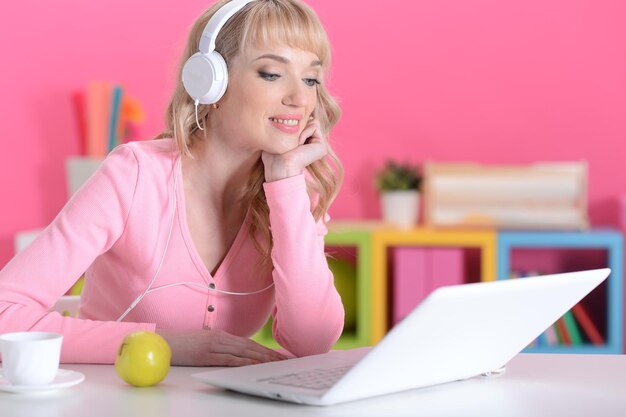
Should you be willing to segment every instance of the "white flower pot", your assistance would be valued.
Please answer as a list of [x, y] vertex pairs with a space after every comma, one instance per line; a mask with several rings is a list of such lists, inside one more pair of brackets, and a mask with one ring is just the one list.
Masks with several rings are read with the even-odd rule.
[[400, 190], [396, 191], [384, 191], [381, 193], [382, 215], [384, 222], [392, 226], [406, 229], [414, 227], [417, 223], [419, 211], [419, 192], [416, 190]]

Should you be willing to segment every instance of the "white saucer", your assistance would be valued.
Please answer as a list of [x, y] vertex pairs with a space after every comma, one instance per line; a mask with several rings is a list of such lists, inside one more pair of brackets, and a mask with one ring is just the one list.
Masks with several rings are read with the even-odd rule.
[[85, 375], [79, 372], [69, 370], [59, 369], [55, 378], [50, 384], [42, 385], [13, 385], [2, 375], [2, 371], [0, 368], [0, 391], [19, 393], [39, 392], [60, 389], [70, 387], [79, 384], [85, 379]]

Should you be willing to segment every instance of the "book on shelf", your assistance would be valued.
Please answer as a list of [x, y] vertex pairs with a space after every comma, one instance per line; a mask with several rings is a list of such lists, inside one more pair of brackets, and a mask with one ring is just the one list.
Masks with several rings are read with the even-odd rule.
[[537, 348], [537, 347], [541, 348], [544, 347], [549, 346], [548, 342], [546, 338], [545, 332], [543, 332], [532, 341], [527, 347], [533, 348]]
[[407, 315], [427, 296], [430, 285], [427, 270], [427, 255], [426, 251], [420, 248], [404, 247], [396, 247], [393, 252], [394, 261], [393, 296], [393, 304], [392, 319], [394, 324], [399, 322]]
[[563, 321], [569, 337], [571, 345], [577, 346], [583, 344], [582, 338], [575, 319], [571, 310], [566, 312], [562, 319]]
[[141, 103], [137, 100], [126, 95], [123, 86], [103, 81], [93, 81], [88, 84], [85, 92], [75, 91], [72, 95], [80, 138], [80, 153], [88, 158], [97, 159], [102, 159], [118, 145], [126, 141], [128, 136], [128, 132], [131, 125], [143, 121], [145, 116]]
[[558, 337], [560, 344], [565, 345], [571, 345], [571, 339], [568, 331], [567, 330], [565, 323], [563, 319], [564, 318], [559, 318], [556, 322], [555, 324]]
[[86, 110], [85, 93], [81, 90], [72, 92], [72, 102], [76, 120], [78, 130], [79, 138], [79, 153], [82, 155], [86, 154], [87, 150], [87, 138], [88, 134], [87, 129]]
[[494, 165], [463, 163], [430, 163], [424, 165], [424, 215], [426, 224], [432, 226], [467, 226], [502, 227], [517, 229], [554, 229], [559, 230], [580, 229], [588, 227], [586, 192], [587, 176], [587, 165], [582, 162], [567, 162], [539, 163], [523, 165]]
[[545, 334], [546, 344], [548, 346], [554, 346], [559, 344], [559, 340], [558, 339], [554, 324], [553, 326], [548, 327], [544, 333]]
[[122, 87], [118, 85], [114, 85], [112, 88], [112, 92], [111, 111], [109, 120], [110, 120], [108, 131], [108, 145], [107, 149], [108, 153], [121, 143], [121, 137], [119, 134], [120, 130], [119, 123], [120, 125], [123, 92]]
[[87, 139], [86, 156], [93, 158], [102, 158], [107, 154], [108, 138], [108, 123], [110, 116], [111, 91], [109, 87], [106, 83], [99, 81], [94, 81], [89, 84], [87, 91], [87, 108], [86, 112], [87, 118]]
[[584, 345], [586, 342], [585, 335], [592, 344], [600, 346], [605, 344], [604, 339], [591, 319], [586, 312], [585, 308], [579, 303], [551, 326], [537, 338], [537, 346], [552, 346], [556, 345], [577, 346]]
[[[597, 345], [604, 345], [604, 340], [600, 333], [581, 302], [580, 302], [567, 312], [545, 331], [537, 337], [536, 342], [533, 346], [556, 346], [554, 345], [579, 346], [586, 343], [585, 335], [592, 344]], [[542, 275], [541, 271], [512, 269], [509, 273], [509, 278], [513, 279], [533, 276]]]
[[429, 255], [428, 260], [429, 264], [430, 292], [442, 286], [456, 285], [464, 283], [464, 253], [462, 249], [456, 248], [428, 248]]
[[574, 316], [580, 325], [580, 326], [589, 339], [592, 344], [597, 345], [604, 345], [605, 341], [600, 332], [586, 310], [582, 303], [578, 303], [571, 310]]

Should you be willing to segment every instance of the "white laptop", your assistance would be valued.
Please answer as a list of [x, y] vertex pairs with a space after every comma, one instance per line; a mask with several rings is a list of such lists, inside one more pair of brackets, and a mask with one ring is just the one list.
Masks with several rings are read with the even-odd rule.
[[311, 405], [329, 405], [469, 378], [503, 369], [504, 365], [592, 290], [608, 277], [610, 268], [587, 271], [442, 287], [433, 292], [374, 347], [332, 351], [324, 354], [236, 368], [225, 368], [193, 374], [194, 379], [219, 387], [263, 397]]

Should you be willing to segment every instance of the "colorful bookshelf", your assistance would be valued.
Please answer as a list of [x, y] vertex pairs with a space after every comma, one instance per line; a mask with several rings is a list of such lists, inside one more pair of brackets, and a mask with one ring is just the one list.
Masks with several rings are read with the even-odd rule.
[[[335, 257], [340, 248], [344, 248], [355, 251], [356, 282], [354, 286], [356, 293], [356, 324], [354, 328], [345, 331], [332, 349], [348, 349], [373, 345], [372, 330], [372, 323], [376, 317], [384, 313], [384, 306], [376, 304], [372, 297], [373, 291], [372, 287], [371, 258], [371, 238], [372, 230], [377, 226], [374, 224], [362, 223], [332, 222], [325, 238], [326, 249], [329, 257]], [[271, 323], [269, 323], [252, 338], [256, 341], [271, 348], [279, 348], [278, 344], [271, 335]]]
[[487, 230], [417, 228], [407, 230], [402, 230], [381, 226], [372, 231], [372, 293], [371, 297], [373, 305], [377, 306], [377, 314], [372, 317], [372, 339], [374, 343], [382, 339], [388, 329], [389, 320], [388, 315], [388, 249], [402, 246], [429, 247], [476, 248], [480, 249], [480, 277], [477, 277], [482, 281], [491, 281], [496, 279], [496, 268], [497, 236], [495, 231]]
[[[344, 349], [371, 345], [377, 343], [389, 330], [392, 298], [390, 293], [393, 285], [390, 267], [397, 269], [400, 249], [407, 250], [405, 258], [409, 259], [416, 254], [410, 251], [419, 248], [423, 254], [435, 253], [440, 249], [478, 249], [478, 273], [473, 266], [470, 279], [485, 281], [511, 278], [513, 252], [529, 249], [543, 252], [569, 250], [592, 250], [600, 253], [602, 260], [590, 267], [596, 268], [609, 267], [613, 271], [608, 280], [597, 289], [594, 296], [607, 310], [597, 314], [598, 305], [585, 307], [582, 302], [538, 340], [544, 338], [542, 346], [527, 347], [526, 352], [573, 353], [621, 353], [623, 341], [623, 235], [614, 230], [574, 232], [531, 232], [436, 228], [420, 227], [408, 230], [403, 230], [389, 227], [379, 222], [332, 222], [325, 240], [329, 257], [341, 259], [346, 252], [355, 269], [356, 323], [353, 329], [346, 329], [334, 348]], [[566, 345], [546, 343], [547, 338], [560, 340], [562, 328], [578, 327], [578, 332], [571, 335], [571, 343]], [[259, 342], [271, 347], [278, 347], [271, 335], [271, 327], [267, 326], [254, 337]], [[559, 272], [566, 272], [571, 266], [558, 265], [555, 269]], [[595, 327], [596, 333], [591, 336], [589, 327]], [[411, 258], [409, 264], [415, 265], [417, 261]]]
[[[555, 251], [572, 250], [601, 250], [606, 251], [606, 264], [592, 266], [596, 268], [609, 267], [612, 271], [606, 283], [606, 333], [603, 337], [604, 344], [591, 343], [571, 344], [542, 344], [528, 347], [525, 352], [560, 353], [605, 353], [618, 354], [623, 352], [623, 234], [613, 230], [591, 230], [576, 232], [499, 232], [498, 237], [498, 250], [497, 273], [498, 279], [509, 279], [512, 272], [512, 252], [517, 249], [542, 249]], [[580, 312], [573, 308], [573, 314], [565, 316], [543, 335], [539, 339], [540, 343], [543, 339], [561, 339], [559, 333], [568, 322], [572, 326], [571, 319], [583, 316], [577, 315]], [[585, 329], [578, 322], [579, 333]], [[587, 316], [587, 325], [591, 324]]]

